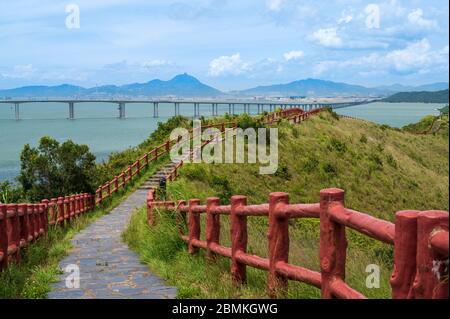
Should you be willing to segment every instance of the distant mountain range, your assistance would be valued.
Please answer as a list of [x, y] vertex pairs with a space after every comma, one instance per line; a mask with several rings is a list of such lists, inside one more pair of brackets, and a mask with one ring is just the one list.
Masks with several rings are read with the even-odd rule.
[[424, 103], [449, 103], [449, 90], [447, 89], [445, 90], [431, 92], [427, 91], [400, 92], [381, 100], [387, 102], [401, 102]]
[[370, 88], [358, 85], [314, 79], [306, 79], [283, 84], [260, 86], [244, 90], [225, 93], [201, 82], [192, 76], [185, 73], [176, 76], [170, 80], [164, 81], [156, 79], [145, 83], [136, 83], [118, 86], [114, 85], [107, 85], [91, 88], [87, 88], [66, 84], [55, 86], [28, 86], [0, 91], [0, 98], [43, 98], [94, 97], [117, 97], [121, 96], [138, 97], [162, 97], [166, 96], [189, 97], [249, 96], [297, 96], [320, 97], [351, 96], [387, 96], [398, 92], [413, 91], [435, 91], [448, 89], [448, 83], [436, 83], [414, 87], [397, 84], [393, 85]]
[[238, 92], [243, 95], [284, 95], [290, 96], [294, 95], [309, 96], [340, 96], [344, 95], [348, 96], [355, 95], [361, 96], [380, 95], [388, 95], [402, 91], [434, 91], [448, 89], [449, 85], [450, 84], [441, 82], [416, 87], [397, 84], [389, 86], [383, 86], [371, 88], [358, 85], [354, 85], [343, 83], [313, 79], [306, 79], [283, 84], [265, 86], [261, 86]]
[[163, 81], [158, 79], [152, 80], [146, 83], [136, 83], [119, 86], [113, 85], [108, 85], [91, 88], [86, 88], [65, 84], [57, 86], [29, 86], [6, 90], [0, 90], [0, 97], [23, 98], [69, 97], [80, 96], [86, 97], [87, 96], [138, 96], [159, 97], [166, 96], [201, 97], [212, 97], [226, 95], [218, 90], [202, 83], [196, 78], [185, 73], [176, 76], [168, 81]]

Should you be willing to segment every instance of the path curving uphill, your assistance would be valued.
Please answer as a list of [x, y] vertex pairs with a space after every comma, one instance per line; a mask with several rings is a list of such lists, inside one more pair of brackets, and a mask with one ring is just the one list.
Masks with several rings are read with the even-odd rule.
[[[141, 188], [137, 190], [118, 206], [109, 213], [94, 222], [81, 232], [75, 235], [71, 242], [73, 247], [69, 255], [58, 264], [62, 270], [69, 271], [60, 275], [57, 282], [52, 285], [52, 291], [46, 296], [50, 299], [90, 299], [94, 298], [103, 299], [172, 299], [176, 297], [176, 288], [167, 285], [157, 276], [149, 272], [148, 268], [139, 261], [139, 257], [122, 242], [121, 235], [126, 228], [130, 217], [135, 209], [143, 207], [146, 203], [148, 188], [158, 186], [155, 177], [162, 177], [174, 167], [175, 163], [169, 163], [162, 169], [152, 176]], [[68, 288], [66, 284], [66, 278], [75, 274], [71, 265], [76, 265], [79, 269], [79, 288]]]

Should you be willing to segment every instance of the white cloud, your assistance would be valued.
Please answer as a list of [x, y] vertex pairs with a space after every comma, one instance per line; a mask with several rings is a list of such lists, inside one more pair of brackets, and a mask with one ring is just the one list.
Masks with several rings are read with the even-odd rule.
[[282, 4], [282, 0], [266, 0], [266, 5], [269, 10], [274, 11], [280, 11]]
[[432, 70], [441, 70], [441, 72], [448, 72], [448, 60], [449, 52], [448, 45], [439, 50], [433, 50], [427, 38], [419, 41], [411, 43], [402, 49], [393, 50], [384, 54], [374, 53], [343, 61], [322, 61], [315, 65], [315, 75], [323, 74], [331, 70], [340, 68], [348, 70], [353, 69], [359, 70], [367, 73], [375, 71], [380, 72], [386, 72], [402, 74], [418, 73], [419, 74], [428, 73]]
[[283, 56], [286, 61], [295, 60], [300, 58], [304, 56], [304, 53], [305, 52], [297, 50], [299, 51], [291, 51], [284, 54]]
[[443, 52], [445, 56], [445, 52], [438, 51], [436, 52], [431, 50], [431, 47], [427, 39], [423, 39], [420, 41], [416, 42], [409, 45], [404, 49], [399, 50], [395, 50], [387, 54], [385, 57], [386, 62], [392, 66], [396, 71], [403, 72], [413, 70], [422, 69], [430, 66], [441, 61], [443, 57], [442, 54]]
[[324, 29], [320, 29], [314, 32], [312, 36], [312, 38], [320, 44], [327, 47], [338, 47], [342, 46], [342, 39], [338, 36], [337, 32], [337, 28], [326, 28]]
[[242, 61], [239, 53], [236, 53], [230, 56], [222, 56], [218, 58], [212, 60], [209, 65], [209, 74], [212, 76], [217, 76], [230, 74], [233, 75], [237, 75], [241, 74], [246, 71], [249, 67], [248, 63], [245, 63]]
[[411, 12], [408, 16], [408, 20], [410, 23], [423, 28], [436, 28], [437, 26], [437, 22], [433, 20], [428, 20], [423, 18], [423, 10], [419, 8]]

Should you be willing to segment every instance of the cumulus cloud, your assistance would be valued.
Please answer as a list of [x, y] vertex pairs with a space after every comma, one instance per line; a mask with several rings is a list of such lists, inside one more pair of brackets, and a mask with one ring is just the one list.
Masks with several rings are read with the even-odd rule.
[[342, 40], [337, 33], [337, 28], [327, 28], [323, 29], [320, 29], [316, 31], [312, 34], [312, 39], [316, 41], [318, 43], [324, 46], [329, 47], [341, 47], [342, 45]]
[[286, 61], [294, 60], [302, 58], [304, 56], [304, 52], [299, 50], [297, 51], [291, 51], [284, 54], [283, 56]]
[[322, 61], [316, 64], [315, 69], [315, 75], [323, 74], [334, 69], [341, 69], [358, 71], [367, 73], [376, 71], [379, 72], [399, 74], [426, 73], [433, 71], [439, 70], [448, 72], [448, 64], [449, 50], [448, 45], [439, 50], [433, 50], [427, 38], [408, 44], [405, 48], [391, 51], [384, 54], [377, 53], [373, 53], [366, 55], [343, 61]]
[[408, 20], [411, 24], [424, 28], [436, 28], [437, 26], [437, 22], [433, 20], [428, 20], [424, 18], [423, 17], [423, 10], [419, 8], [413, 11], [408, 14]]
[[269, 10], [274, 11], [280, 11], [282, 4], [282, 0], [266, 0], [266, 5]]
[[240, 53], [236, 53], [230, 56], [222, 56], [212, 60], [209, 65], [209, 75], [213, 76], [228, 75], [237, 75], [241, 74], [247, 70], [248, 70], [248, 63], [243, 62], [241, 58]]

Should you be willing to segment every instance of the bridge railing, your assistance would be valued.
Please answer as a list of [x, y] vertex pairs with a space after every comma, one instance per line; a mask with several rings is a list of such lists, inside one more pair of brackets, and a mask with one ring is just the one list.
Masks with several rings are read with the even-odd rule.
[[[219, 205], [219, 198], [210, 197], [203, 206], [198, 198], [187, 201], [156, 201], [154, 189], [149, 192], [147, 200], [147, 216], [150, 227], [155, 224], [154, 210], [158, 209], [175, 211], [181, 239], [187, 243], [189, 254], [196, 254], [199, 249], [206, 249], [208, 258], [214, 260], [219, 256], [231, 259], [231, 272], [233, 280], [237, 283], [246, 283], [246, 266], [268, 271], [267, 289], [270, 296], [286, 295], [288, 287], [288, 280], [300, 281], [321, 289], [321, 298], [362, 299], [366, 297], [345, 283], [346, 244], [345, 226], [372, 238], [394, 246], [394, 270], [391, 278], [392, 298], [448, 298], [448, 212], [440, 211], [401, 211], [396, 213], [395, 224], [366, 214], [345, 208], [344, 203], [344, 190], [332, 188], [320, 191], [320, 203], [306, 204], [289, 204], [289, 194], [280, 192], [270, 193], [268, 203], [257, 205], [247, 205], [247, 197], [238, 195], [232, 196], [229, 205]], [[320, 218], [320, 273], [289, 262], [289, 220], [297, 218]], [[248, 231], [247, 225], [248, 217], [269, 218], [268, 237], [268, 259], [247, 252]], [[228, 215], [230, 223], [231, 247], [226, 247], [220, 244], [220, 215]], [[201, 240], [201, 214], [206, 214], [205, 240]], [[188, 229], [187, 234], [183, 233], [183, 229]]]

